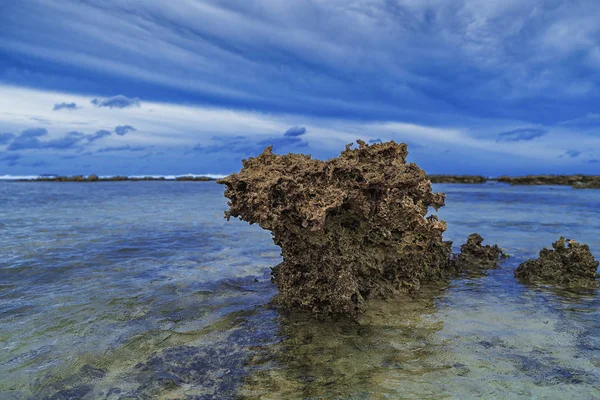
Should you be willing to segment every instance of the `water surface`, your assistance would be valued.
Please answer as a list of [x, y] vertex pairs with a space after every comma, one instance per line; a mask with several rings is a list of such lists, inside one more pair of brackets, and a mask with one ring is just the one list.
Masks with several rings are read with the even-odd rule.
[[512, 279], [514, 267], [563, 235], [589, 244], [596, 257], [600, 257], [599, 190], [575, 190], [565, 187], [513, 187], [502, 185], [433, 185], [447, 194], [447, 206], [438, 213], [450, 227], [444, 236], [459, 246], [471, 232], [480, 232], [488, 243], [497, 243], [512, 256], [501, 268], [484, 275], [459, 278], [443, 288], [426, 288], [417, 300], [399, 296], [388, 301], [374, 301], [360, 323], [321, 323], [301, 314], [284, 315], [267, 305], [275, 290], [269, 279], [270, 268], [282, 260], [268, 232], [239, 221], [226, 221], [221, 217], [227, 206], [220, 186], [212, 182], [110, 182], [93, 184], [0, 182], [0, 399], [97, 399], [326, 398], [355, 399], [576, 398], [587, 399], [600, 398], [600, 296], [597, 291], [568, 292], [541, 286], [525, 286]]

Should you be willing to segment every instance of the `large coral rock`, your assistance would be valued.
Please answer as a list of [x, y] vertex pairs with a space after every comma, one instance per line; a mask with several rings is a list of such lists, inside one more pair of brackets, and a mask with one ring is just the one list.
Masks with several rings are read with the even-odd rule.
[[[542, 249], [540, 253], [539, 259], [535, 259], [529, 260], [519, 266], [515, 272], [515, 277], [523, 281], [528, 282], [551, 283], [571, 287], [598, 287], [597, 274], [597, 269], [600, 263], [595, 260], [593, 255], [590, 251], [589, 246], [572, 240], [566, 240], [562, 237], [552, 245], [554, 250], [546, 249]], [[569, 246], [565, 246], [565, 241]]]
[[461, 246], [461, 252], [453, 256], [453, 263], [458, 271], [477, 271], [490, 268], [497, 268], [500, 261], [507, 257], [505, 253], [496, 245], [482, 245], [484, 240], [478, 233], [472, 233], [468, 238], [466, 243]]
[[392, 142], [368, 145], [358, 140], [359, 148], [353, 150], [349, 144], [338, 158], [322, 161], [300, 154], [274, 155], [270, 147], [257, 157], [243, 160], [243, 169], [217, 182], [226, 185], [225, 195], [230, 200], [226, 218], [237, 217], [271, 231], [275, 243], [282, 248], [283, 262], [273, 269], [273, 277], [280, 291], [273, 301], [286, 308], [309, 310], [318, 316], [337, 315], [356, 317], [365, 309], [365, 299], [376, 297], [384, 298], [397, 291], [417, 291], [422, 282], [440, 279], [448, 272], [451, 243], [441, 240], [447, 225], [435, 216], [426, 217], [429, 207], [437, 209], [444, 205], [445, 194], [434, 193], [424, 171], [413, 163], [406, 164], [407, 145]]

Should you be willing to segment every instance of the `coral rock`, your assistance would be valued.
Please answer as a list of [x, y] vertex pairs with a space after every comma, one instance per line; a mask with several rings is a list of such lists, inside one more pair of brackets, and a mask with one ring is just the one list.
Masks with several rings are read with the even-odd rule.
[[466, 243], [461, 246], [461, 252], [453, 256], [453, 263], [458, 271], [464, 271], [477, 270], [491, 268], [497, 268], [500, 260], [507, 257], [497, 245], [492, 246], [488, 245], [483, 246], [482, 243], [484, 239], [477, 233], [473, 233], [468, 238]]
[[356, 318], [365, 309], [365, 300], [374, 297], [384, 298], [398, 291], [412, 292], [419, 289], [422, 282], [439, 280], [450, 270], [451, 243], [441, 240], [447, 225], [435, 216], [426, 217], [430, 206], [437, 210], [444, 205], [445, 194], [433, 193], [425, 172], [414, 163], [406, 164], [407, 145], [392, 142], [368, 145], [358, 140], [359, 148], [353, 150], [349, 144], [339, 157], [324, 162], [301, 154], [274, 155], [270, 146], [259, 157], [243, 160], [243, 169], [217, 182], [226, 185], [225, 196], [230, 199], [226, 218], [237, 217], [271, 231], [275, 244], [281, 247], [284, 262], [273, 268], [273, 278], [280, 290], [273, 301], [286, 308], [309, 310], [317, 316], [342, 315]]
[[[552, 244], [554, 250], [546, 249], [542, 249], [540, 253], [539, 259], [535, 259], [529, 260], [519, 266], [515, 272], [515, 277], [525, 282], [551, 283], [571, 287], [598, 287], [599, 283], [596, 279], [598, 275], [596, 271], [599, 265], [590, 251], [589, 246], [572, 240], [566, 240], [562, 237], [556, 242]], [[568, 247], [564, 246], [566, 241]]]

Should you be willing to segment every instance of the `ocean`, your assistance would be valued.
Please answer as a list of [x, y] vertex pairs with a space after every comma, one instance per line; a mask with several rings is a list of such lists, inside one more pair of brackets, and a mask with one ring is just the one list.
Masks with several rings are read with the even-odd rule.
[[302, 313], [283, 313], [267, 304], [277, 289], [270, 283], [270, 269], [282, 260], [267, 230], [236, 220], [226, 221], [222, 215], [227, 206], [222, 187], [214, 182], [150, 182], [38, 183], [0, 182], [0, 399], [376, 399], [446, 399], [497, 398], [600, 399], [600, 295], [597, 290], [565, 291], [542, 285], [526, 286], [513, 279], [514, 268], [562, 236], [587, 243], [596, 257], [600, 259], [600, 190], [579, 190], [556, 186], [460, 185], [434, 184], [434, 189], [447, 194], [446, 206], [437, 214], [449, 224], [445, 238], [454, 242], [456, 250], [474, 231], [512, 256], [499, 269], [455, 279], [444, 287], [425, 287], [421, 295], [413, 299], [401, 295], [385, 301], [373, 301], [359, 324], [342, 321], [319, 322]]

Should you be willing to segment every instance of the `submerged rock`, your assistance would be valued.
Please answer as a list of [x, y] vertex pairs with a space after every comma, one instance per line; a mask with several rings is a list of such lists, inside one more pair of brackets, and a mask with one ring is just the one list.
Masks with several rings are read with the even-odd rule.
[[477, 233], [473, 233], [468, 238], [466, 243], [461, 246], [461, 252], [453, 256], [453, 263], [458, 271], [465, 271], [492, 268], [497, 268], [499, 261], [507, 257], [507, 255], [496, 245], [491, 246], [487, 245], [483, 246], [482, 243], [484, 239]]
[[[562, 237], [552, 245], [555, 250], [545, 249], [541, 250], [539, 258], [526, 261], [519, 266], [515, 272], [515, 277], [526, 282], [552, 283], [572, 287], [598, 287], [599, 283], [596, 279], [598, 277], [597, 270], [599, 262], [595, 260], [590, 250], [588, 245], [581, 244], [573, 240], [566, 240]], [[565, 246], [565, 241], [569, 246]]]
[[392, 142], [370, 145], [358, 140], [359, 148], [353, 150], [349, 144], [339, 157], [324, 162], [301, 154], [274, 155], [270, 146], [259, 157], [243, 160], [243, 169], [217, 182], [226, 185], [225, 196], [230, 199], [226, 218], [237, 217], [271, 231], [275, 244], [281, 247], [283, 262], [273, 269], [273, 278], [280, 290], [273, 302], [286, 308], [308, 310], [318, 316], [343, 315], [355, 318], [365, 309], [365, 300], [374, 297], [384, 298], [398, 291], [418, 291], [422, 282], [439, 280], [450, 271], [451, 242], [444, 242], [441, 237], [447, 226], [435, 216], [426, 217], [430, 206], [437, 210], [444, 205], [445, 194], [433, 193], [425, 172], [414, 163], [406, 164], [407, 145]]

